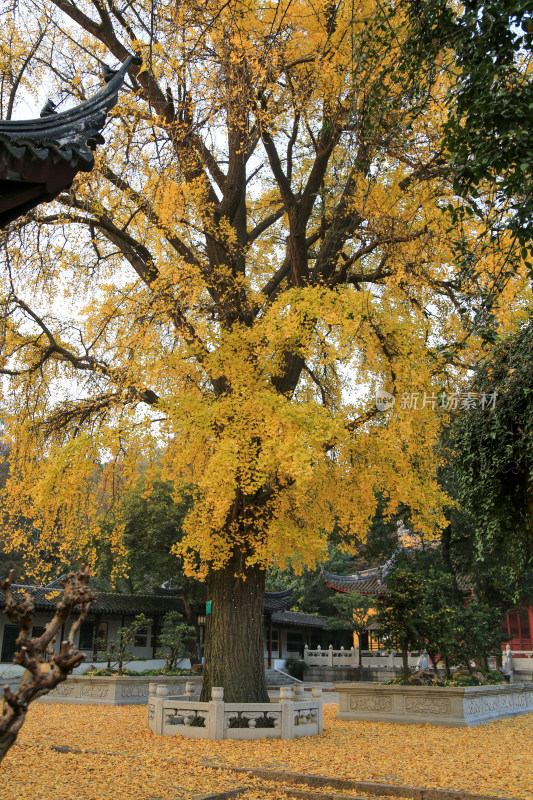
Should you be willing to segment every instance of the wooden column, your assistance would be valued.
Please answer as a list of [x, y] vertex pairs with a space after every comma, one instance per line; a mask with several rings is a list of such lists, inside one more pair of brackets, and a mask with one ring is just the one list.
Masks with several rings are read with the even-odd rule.
[[99, 613], [96, 613], [95, 618], [95, 623], [93, 639], [93, 660], [97, 662], [98, 654], [98, 644], [99, 626], [101, 617]]
[[160, 630], [160, 619], [158, 615], [155, 615], [152, 621], [151, 633], [152, 637], [152, 658], [155, 659], [157, 650], [157, 640]]
[[271, 668], [272, 664], [272, 614], [268, 614], [268, 668]]

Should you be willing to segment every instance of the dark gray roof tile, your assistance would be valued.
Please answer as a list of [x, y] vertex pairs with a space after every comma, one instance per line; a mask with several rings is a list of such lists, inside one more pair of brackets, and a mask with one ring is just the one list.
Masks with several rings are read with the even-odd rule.
[[94, 164], [93, 150], [104, 141], [100, 131], [105, 123], [107, 114], [115, 104], [127, 71], [132, 62], [138, 60], [130, 55], [102, 89], [87, 101], [69, 110], [29, 120], [0, 120], [0, 229], [39, 204], [53, 200], [60, 192], [69, 188], [78, 171], [91, 171]]
[[360, 593], [366, 595], [380, 595], [387, 594], [387, 590], [386, 585], [382, 577], [381, 569], [377, 568], [369, 570], [365, 570], [357, 574], [340, 576], [329, 572], [321, 564], [321, 570], [325, 581], [328, 587], [340, 592], [347, 593], [358, 591]]
[[300, 612], [287, 611], [272, 614], [272, 623], [297, 627], [318, 628], [323, 629], [327, 627], [327, 617], [323, 616], [317, 616]]
[[[96, 601], [91, 606], [91, 614], [100, 613], [98, 614], [133, 616], [142, 613], [148, 616], [165, 614], [168, 610], [183, 610], [183, 605], [180, 599], [174, 596], [148, 595], [132, 595], [113, 593], [98, 593]], [[25, 585], [12, 585], [12, 594], [15, 599], [28, 594], [33, 600], [35, 610], [53, 613], [57, 603], [61, 596], [62, 588]], [[4, 593], [0, 589], [0, 609], [4, 607]]]
[[264, 601], [264, 613], [273, 613], [287, 610], [292, 606], [293, 602], [292, 594], [294, 587], [288, 589], [276, 592], [268, 591], [265, 592]]

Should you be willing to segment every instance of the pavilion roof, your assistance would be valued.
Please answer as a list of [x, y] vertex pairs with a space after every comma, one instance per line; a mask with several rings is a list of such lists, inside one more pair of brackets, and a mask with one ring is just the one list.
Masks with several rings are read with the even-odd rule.
[[[339, 592], [348, 593], [356, 591], [364, 595], [375, 595], [380, 596], [388, 594], [388, 589], [386, 583], [387, 576], [390, 572], [397, 557], [403, 552], [408, 556], [421, 549], [419, 545], [401, 546], [392, 556], [389, 560], [382, 565], [363, 570], [350, 575], [337, 575], [330, 572], [321, 564], [320, 568], [324, 579], [328, 587]], [[460, 589], [471, 593], [473, 582], [469, 575], [457, 575], [457, 582]], [[436, 542], [429, 547], [436, 548], [439, 546]]]
[[105, 142], [101, 132], [109, 112], [115, 105], [127, 71], [135, 57], [129, 55], [117, 71], [106, 68], [105, 77], [106, 85], [88, 100], [73, 108], [62, 112], [55, 112], [50, 100], [44, 107], [39, 118], [24, 120], [0, 120], [0, 229], [40, 203], [53, 200], [58, 193], [68, 189], [78, 171], [90, 171], [94, 165], [94, 151], [97, 145]]
[[323, 565], [320, 566], [325, 581], [328, 587], [343, 593], [348, 593], [357, 591], [361, 594], [368, 595], [382, 595], [387, 593], [387, 589], [384, 579], [383, 567], [376, 567], [353, 574], [340, 576], [327, 571]]

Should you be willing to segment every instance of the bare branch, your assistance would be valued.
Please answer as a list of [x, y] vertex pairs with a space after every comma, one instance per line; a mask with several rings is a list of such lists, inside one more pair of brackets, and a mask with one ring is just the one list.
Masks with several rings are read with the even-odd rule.
[[265, 232], [270, 227], [284, 215], [285, 207], [281, 207], [266, 217], [249, 232], [247, 238], [247, 244], [251, 244]]
[[14, 81], [10, 93], [5, 118], [7, 120], [11, 119], [14, 104], [17, 92], [24, 74], [31, 60], [34, 56], [42, 41], [46, 32], [46, 27], [40, 31], [39, 37], [31, 48], [27, 56], [24, 60], [18, 73]]
[[12, 593], [13, 570], [6, 579], [0, 581], [0, 587], [3, 591], [6, 603], [5, 611], [10, 621], [19, 626], [20, 630], [14, 662], [25, 667], [26, 671], [16, 691], [12, 692], [7, 684], [4, 688], [4, 708], [0, 720], [0, 762], [14, 743], [22, 726], [30, 703], [48, 692], [66, 679], [72, 670], [85, 659], [85, 655], [78, 652], [71, 640], [62, 642], [59, 653], [54, 653], [50, 663], [45, 663], [45, 657], [50, 651], [50, 646], [77, 605], [81, 616], [77, 624], [84, 618], [96, 596], [88, 586], [89, 578], [88, 567], [77, 573], [71, 573], [62, 580], [63, 594], [56, 606], [56, 613], [41, 636], [30, 639], [27, 632], [32, 626], [34, 609], [32, 600], [27, 595], [20, 599], [14, 599]]

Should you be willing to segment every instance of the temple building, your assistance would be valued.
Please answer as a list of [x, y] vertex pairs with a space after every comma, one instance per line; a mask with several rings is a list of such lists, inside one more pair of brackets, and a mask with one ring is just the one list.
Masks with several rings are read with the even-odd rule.
[[[76, 634], [74, 643], [86, 656], [86, 663], [101, 661], [108, 644], [116, 639], [119, 628], [129, 625], [141, 612], [150, 619], [149, 625], [137, 633], [130, 649], [134, 658], [154, 659], [161, 648], [158, 639], [164, 615], [172, 609], [184, 613], [183, 601], [175, 591], [155, 586], [151, 591], [143, 594], [130, 594], [99, 592], [85, 620]], [[264, 600], [265, 668], [278, 666], [288, 658], [301, 658], [306, 644], [309, 648], [350, 645], [350, 633], [346, 631], [332, 631], [327, 628], [327, 617], [289, 611], [294, 602], [292, 588], [277, 592], [266, 592]], [[46, 624], [53, 616], [61, 591], [59, 579], [47, 586], [19, 584], [11, 586], [14, 597], [25, 595], [31, 596], [35, 610], [32, 635], [36, 636], [42, 633]], [[0, 611], [0, 663], [11, 663], [15, 652], [15, 642], [19, 632], [18, 626], [12, 625], [4, 611]], [[197, 618], [198, 636], [198, 659], [202, 661], [205, 623], [205, 614]], [[4, 595], [0, 589], [0, 610], [4, 605]], [[63, 639], [68, 631], [68, 627], [59, 638]], [[78, 615], [75, 609], [73, 619]]]
[[[386, 577], [392, 566], [395, 556], [382, 566], [364, 570], [353, 574], [340, 576], [331, 573], [321, 566], [322, 575], [328, 587], [338, 592], [347, 593], [356, 591], [363, 595], [383, 596], [387, 594]], [[502, 623], [502, 632], [506, 638], [502, 645], [504, 651], [508, 642], [511, 646], [511, 650], [515, 659], [524, 659], [533, 660], [533, 607], [524, 607], [507, 613]], [[380, 650], [377, 623], [371, 623], [361, 641], [362, 650]], [[357, 641], [353, 645], [357, 647]]]
[[[382, 566], [366, 569], [350, 575], [340, 576], [327, 571], [324, 566], [320, 565], [323, 577], [327, 586], [335, 591], [345, 593], [358, 592], [363, 595], [380, 596], [387, 594], [387, 588], [385, 582], [386, 575], [392, 563], [392, 559]], [[357, 634], [353, 632], [353, 645], [356, 649], [359, 645], [363, 651], [379, 651], [381, 647], [377, 633], [378, 629], [377, 623], [370, 623], [365, 633], [361, 635], [360, 640]]]

